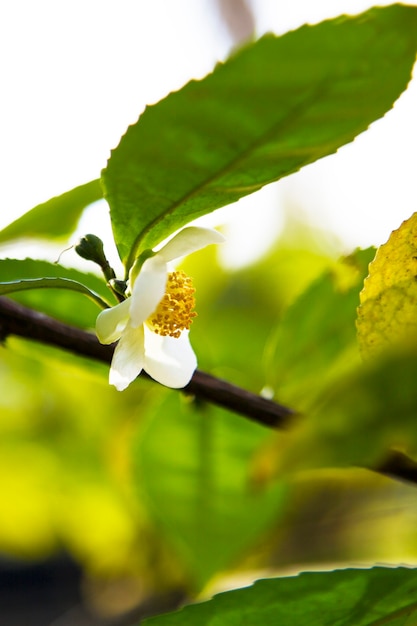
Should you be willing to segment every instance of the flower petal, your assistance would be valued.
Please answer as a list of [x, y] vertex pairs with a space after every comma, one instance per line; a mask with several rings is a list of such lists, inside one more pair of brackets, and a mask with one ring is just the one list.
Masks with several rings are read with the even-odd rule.
[[197, 360], [189, 340], [188, 331], [184, 331], [179, 338], [168, 337], [162, 337], [154, 333], [145, 327], [145, 360], [144, 369], [153, 379], [168, 387], [175, 388], [181, 388], [187, 385], [191, 378], [197, 366]]
[[132, 301], [130, 313], [132, 326], [137, 327], [143, 324], [150, 315], [155, 311], [165, 292], [167, 277], [167, 267], [165, 262], [156, 256], [145, 261], [135, 281], [133, 286], [131, 299]]
[[178, 233], [156, 253], [156, 257], [158, 257], [166, 262], [171, 261], [175, 259], [192, 253], [211, 244], [222, 243], [225, 239], [221, 233], [212, 229], [197, 227], [186, 227]]
[[106, 309], [99, 313], [96, 322], [96, 333], [100, 342], [104, 344], [109, 344], [119, 339], [129, 319], [130, 299], [128, 299], [112, 308]]
[[124, 390], [142, 371], [144, 363], [144, 334], [143, 325], [138, 328], [132, 328], [129, 324], [123, 333], [114, 353], [111, 365], [109, 377], [109, 383], [113, 385], [120, 391]]

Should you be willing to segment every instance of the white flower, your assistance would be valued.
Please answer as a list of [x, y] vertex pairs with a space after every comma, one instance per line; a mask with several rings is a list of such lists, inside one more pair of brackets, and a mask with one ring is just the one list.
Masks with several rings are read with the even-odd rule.
[[111, 308], [103, 310], [98, 316], [96, 326], [97, 335], [101, 343], [109, 344], [119, 340], [114, 353], [110, 369], [109, 382], [121, 392], [144, 370], [154, 379], [164, 385], [174, 388], [184, 387], [190, 380], [197, 366], [197, 360], [189, 341], [188, 335], [193, 313], [194, 302], [192, 282], [183, 272], [169, 272], [168, 262], [198, 250], [208, 245], [224, 241], [224, 237], [217, 231], [198, 227], [189, 227], [182, 230], [158, 251], [144, 262], [137, 276], [130, 275], [129, 286], [132, 295], [121, 303]]

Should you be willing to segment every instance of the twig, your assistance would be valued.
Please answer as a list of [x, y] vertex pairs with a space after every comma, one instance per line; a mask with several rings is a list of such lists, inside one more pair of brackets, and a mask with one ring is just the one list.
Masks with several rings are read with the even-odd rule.
[[216, 0], [215, 5], [219, 11], [219, 15], [228, 30], [234, 46], [238, 46], [254, 37], [255, 31], [255, 21], [253, 12], [247, 0]]
[[395, 479], [417, 484], [417, 463], [400, 451], [392, 450], [383, 462], [374, 468], [370, 468], [371, 470]]
[[[95, 335], [80, 329], [67, 325], [48, 316], [23, 306], [5, 297], [0, 297], [0, 340], [4, 340], [10, 335], [19, 336], [70, 351], [80, 356], [86, 357], [110, 364], [115, 346], [114, 344], [107, 346], [100, 344]], [[182, 391], [242, 415], [264, 426], [284, 428], [295, 411], [201, 371], [197, 370], [189, 384]]]
[[[0, 297], [0, 341], [4, 341], [10, 335], [19, 336], [70, 351], [78, 355], [110, 364], [114, 351], [115, 345], [106, 346], [99, 343], [95, 335], [60, 322], [48, 316], [25, 307], [5, 297]], [[293, 410], [250, 392], [204, 372], [197, 370], [189, 384], [181, 391], [229, 410], [248, 418], [264, 426], [275, 428], [285, 428], [296, 414]], [[400, 480], [417, 484], [417, 463], [401, 452], [391, 451], [385, 461], [376, 467], [368, 467], [369, 470]]]

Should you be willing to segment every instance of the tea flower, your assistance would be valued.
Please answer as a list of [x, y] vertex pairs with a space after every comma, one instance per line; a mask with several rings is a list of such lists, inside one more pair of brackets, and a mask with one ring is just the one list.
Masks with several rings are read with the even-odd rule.
[[101, 343], [108, 344], [118, 340], [110, 368], [109, 380], [119, 391], [123, 390], [144, 370], [154, 379], [164, 385], [174, 388], [184, 387], [190, 380], [197, 366], [197, 360], [189, 340], [189, 329], [194, 315], [194, 290], [191, 279], [182, 272], [169, 270], [168, 262], [198, 250], [208, 245], [224, 241], [224, 237], [217, 231], [198, 227], [189, 227], [182, 230], [158, 251], [152, 253], [145, 261], [137, 273], [134, 265], [130, 273], [129, 282], [130, 296], [123, 302], [109, 309], [103, 310], [98, 316], [96, 324], [96, 333]]

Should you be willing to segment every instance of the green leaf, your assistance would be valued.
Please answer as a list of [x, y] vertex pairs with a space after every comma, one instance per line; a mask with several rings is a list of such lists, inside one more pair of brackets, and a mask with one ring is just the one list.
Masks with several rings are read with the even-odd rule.
[[[329, 572], [317, 572], [303, 573], [293, 577], [262, 580], [250, 587], [216, 595], [212, 600], [199, 604], [190, 605], [177, 612], [148, 619], [143, 622], [144, 626], [235, 626], [255, 626], [266, 625], [299, 626], [304, 623], [313, 626], [410, 626], [416, 623], [417, 598], [417, 571], [404, 568], [394, 569], [378, 567], [370, 569], [352, 569]], [[414, 620], [408, 620], [413, 614]]]
[[34, 289], [65, 289], [82, 293], [88, 297], [100, 307], [103, 308], [107, 308], [111, 305], [103, 300], [100, 296], [79, 282], [69, 279], [63, 278], [43, 277], [45, 278], [29, 279], [25, 279], [14, 281], [0, 283], [0, 295], [4, 295], [12, 293]]
[[141, 430], [134, 446], [135, 474], [140, 493], [148, 505], [150, 513], [169, 542], [175, 548], [191, 577], [191, 584], [200, 589], [212, 575], [229, 566], [258, 539], [260, 534], [275, 521], [286, 487], [275, 484], [259, 492], [250, 483], [250, 461], [259, 444], [267, 435], [266, 430], [253, 423], [212, 407], [198, 404], [187, 405], [171, 392], [160, 405], [146, 428]]
[[327, 271], [310, 285], [307, 289], [287, 310], [278, 325], [267, 352], [267, 383], [276, 393], [280, 401], [300, 411], [308, 410], [320, 394], [344, 373], [360, 362], [357, 344], [355, 322], [360, 290], [368, 271], [368, 265], [376, 252], [372, 247], [366, 250], [361, 250], [344, 259], [330, 271]]
[[65, 238], [74, 231], [81, 214], [88, 205], [102, 198], [102, 190], [99, 180], [94, 180], [71, 190], [59, 196], [52, 198], [46, 202], [38, 205], [0, 231], [0, 243], [23, 238], [37, 238], [58, 239]]
[[335, 151], [366, 129], [369, 124], [386, 113], [407, 85], [415, 58], [417, 45], [417, 7], [394, 5], [373, 9], [356, 17], [342, 17], [313, 26], [306, 26], [280, 37], [268, 35], [238, 52], [203, 80], [190, 82], [182, 89], [146, 110], [135, 125], [131, 126], [112, 155], [102, 175], [106, 197], [110, 205], [114, 235], [120, 256], [128, 271], [138, 253], [155, 245], [174, 231], [195, 218], [234, 201]]
[[[1, 294], [9, 293], [11, 297], [25, 305], [50, 315], [65, 322], [84, 328], [89, 328], [95, 326], [95, 321], [100, 310], [97, 305], [90, 300], [91, 291], [106, 301], [110, 300], [113, 306], [116, 303], [104, 281], [96, 275], [69, 268], [45, 261], [29, 259], [22, 260], [8, 259], [0, 259]], [[33, 289], [36, 282], [31, 285], [30, 283], [37, 280], [45, 281], [42, 287], [50, 287], [47, 289]], [[16, 292], [16, 285], [19, 281], [23, 290]], [[75, 283], [79, 283], [81, 288], [77, 287]], [[21, 276], [26, 277], [23, 282]], [[89, 298], [85, 298], [87, 294]]]

